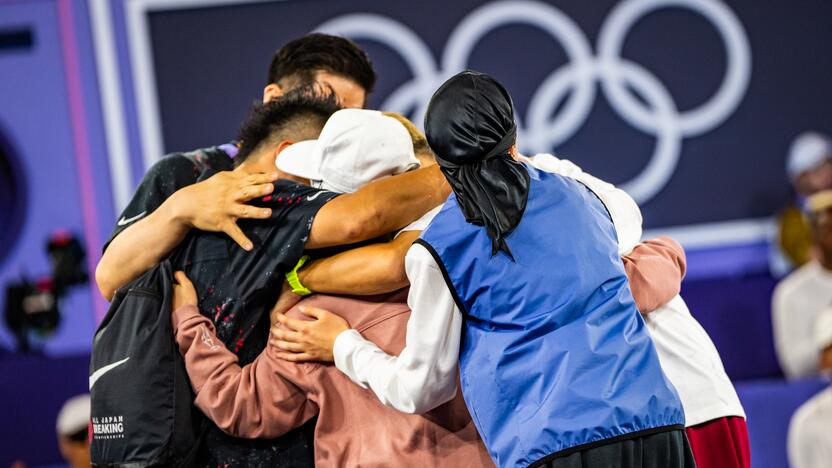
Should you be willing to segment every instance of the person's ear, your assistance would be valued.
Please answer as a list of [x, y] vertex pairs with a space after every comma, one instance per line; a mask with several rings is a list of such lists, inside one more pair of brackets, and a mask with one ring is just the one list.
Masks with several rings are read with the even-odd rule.
[[290, 146], [296, 142], [289, 140], [282, 140], [278, 145], [269, 157], [270, 157], [270, 161], [272, 165], [276, 165], [276, 161], [282, 151]]
[[510, 147], [508, 152], [510, 156], [514, 159], [518, 159], [520, 155], [518, 148], [516, 143]]
[[282, 140], [278, 145], [276, 149], [274, 154], [275, 158], [285, 149], [295, 143], [295, 141], [289, 140]]
[[264, 88], [263, 93], [263, 102], [264, 104], [274, 99], [283, 95], [284, 91], [280, 85], [275, 83], [271, 83]]

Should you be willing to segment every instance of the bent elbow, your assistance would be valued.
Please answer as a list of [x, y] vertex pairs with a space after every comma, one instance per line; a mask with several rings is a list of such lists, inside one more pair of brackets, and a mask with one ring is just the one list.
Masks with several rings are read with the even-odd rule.
[[111, 301], [115, 293], [115, 288], [109, 280], [110, 275], [108, 270], [104, 264], [104, 262], [99, 262], [95, 271], [95, 281], [100, 293], [107, 301]]
[[347, 221], [343, 224], [344, 235], [348, 243], [355, 243], [370, 239], [386, 233], [383, 228], [383, 211], [378, 207], [366, 207], [361, 213]]
[[363, 239], [365, 228], [361, 223], [355, 220], [351, 220], [342, 224], [343, 234], [343, 239], [342, 243], [343, 245], [359, 242]]

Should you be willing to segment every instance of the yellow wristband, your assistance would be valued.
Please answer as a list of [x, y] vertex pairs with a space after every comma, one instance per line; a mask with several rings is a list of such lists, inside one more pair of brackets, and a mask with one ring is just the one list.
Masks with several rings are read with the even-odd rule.
[[285, 277], [287, 281], [292, 288], [293, 293], [300, 296], [304, 296], [312, 294], [312, 291], [307, 288], [301, 283], [297, 274], [298, 270], [311, 258], [307, 255], [303, 255], [294, 268], [290, 272], [286, 273]]

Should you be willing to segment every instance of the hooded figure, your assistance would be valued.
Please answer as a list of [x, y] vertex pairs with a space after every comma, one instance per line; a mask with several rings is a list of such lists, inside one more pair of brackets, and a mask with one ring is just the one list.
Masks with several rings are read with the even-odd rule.
[[517, 160], [512, 101], [503, 86], [487, 75], [467, 70], [449, 79], [434, 93], [425, 118], [426, 137], [454, 193], [417, 242], [431, 253], [463, 317], [459, 358], [461, 388], [469, 411], [495, 463], [499, 466], [686, 467], [694, 464], [684, 433], [684, 414], [676, 391], [664, 375], [654, 347], [632, 297], [618, 252], [618, 237], [606, 207], [586, 185]]
[[512, 256], [504, 239], [519, 223], [527, 202], [530, 174], [510, 154], [516, 143], [516, 126], [511, 98], [501, 84], [486, 75], [470, 71], [466, 71], [449, 80], [437, 90], [430, 104], [425, 124], [427, 140], [437, 157], [437, 161], [456, 195], [461, 210], [469, 223], [484, 226], [492, 242], [492, 255], [501, 250]]

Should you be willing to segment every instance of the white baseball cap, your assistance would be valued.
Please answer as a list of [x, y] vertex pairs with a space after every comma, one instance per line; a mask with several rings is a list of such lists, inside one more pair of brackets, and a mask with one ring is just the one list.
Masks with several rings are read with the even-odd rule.
[[88, 427], [90, 421], [91, 407], [90, 394], [83, 394], [74, 397], [65, 402], [60, 411], [56, 423], [56, 428], [58, 435], [69, 436], [74, 434]]
[[341, 193], [352, 193], [367, 183], [385, 176], [398, 174], [418, 168], [420, 164], [414, 153], [412, 141], [407, 129], [395, 119], [384, 115], [380, 111], [357, 109], [343, 109], [333, 114], [326, 123], [318, 139], [299, 142], [289, 146], [278, 155], [276, 165], [281, 171], [311, 180], [313, 185], [328, 190]]
[[822, 134], [815, 132], [804, 132], [795, 138], [790, 147], [787, 165], [787, 173], [792, 180], [802, 173], [816, 167], [828, 158], [832, 157], [832, 140], [828, 137]]

